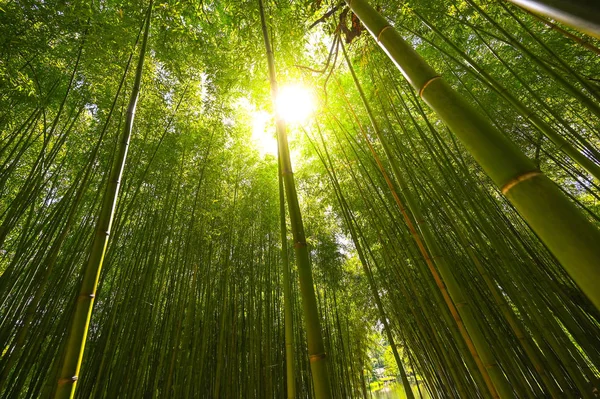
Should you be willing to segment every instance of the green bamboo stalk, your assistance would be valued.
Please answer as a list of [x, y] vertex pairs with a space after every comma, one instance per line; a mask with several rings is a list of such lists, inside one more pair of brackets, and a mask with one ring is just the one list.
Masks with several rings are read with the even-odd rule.
[[[471, 356], [479, 371], [483, 382], [492, 397], [498, 397], [494, 384], [488, 372], [483, 360], [479, 355], [473, 340], [470, 336], [458, 310], [451, 297], [450, 290], [446, 285], [435, 267], [433, 260], [438, 254], [431, 254], [426, 246], [433, 242], [431, 239], [427, 242], [427, 237], [423, 233], [423, 240], [416, 229], [410, 215], [411, 210], [404, 207], [395, 189], [393, 184], [357, 118], [352, 108], [350, 110], [354, 116], [366, 141], [370, 151], [397, 205], [412, 236], [415, 241], [432, 276], [438, 289], [432, 288], [434, 295], [437, 294], [443, 298], [439, 302], [446, 305], [453, 319], [456, 326], [456, 340], [462, 339], [468, 350], [466, 356]], [[380, 141], [384, 144], [384, 149], [388, 151], [384, 141]], [[423, 219], [419, 217], [415, 217], [418, 222]], [[489, 362], [490, 369], [493, 362]], [[458, 287], [455, 283], [452, 288]], [[399, 176], [396, 169], [395, 175]], [[472, 371], [476, 374], [475, 367]], [[361, 90], [358, 84], [357, 89]], [[363, 100], [365, 96], [360, 96]], [[378, 133], [379, 129], [374, 129]], [[477, 375], [474, 379], [479, 379]], [[347, 66], [351, 67], [350, 62]], [[372, 123], [375, 120], [371, 118]]]
[[552, 397], [558, 399], [565, 394], [560, 392], [554, 380], [549, 376], [541, 358], [539, 351], [528, 335], [524, 331], [520, 322], [514, 314], [506, 301], [499, 291], [497, 284], [485, 269], [480, 260], [467, 240], [466, 234], [461, 226], [457, 223], [453, 223], [453, 219], [449, 218], [450, 222], [454, 224], [454, 227], [458, 237], [477, 270], [484, 280], [495, 301], [509, 325], [533, 364], [547, 388], [550, 392]]
[[[124, 72], [108, 114], [106, 121], [101, 131], [100, 136], [89, 157], [83, 176], [76, 180], [76, 184], [69, 189], [73, 191], [77, 183], [79, 186], [76, 191], [70, 208], [66, 211], [67, 219], [58, 237], [51, 246], [49, 252], [41, 262], [41, 267], [45, 270], [35, 279], [40, 281], [32, 300], [27, 309], [25, 319], [14, 340], [14, 347], [0, 373], [0, 391], [6, 381], [9, 372], [15, 359], [23, 344], [38, 305], [49, 277], [51, 274], [63, 244], [72, 226], [73, 222], [84, 192], [88, 187], [87, 183], [91, 175], [93, 163], [96, 160], [98, 151], [102, 142], [112, 115], [129, 67], [133, 55], [133, 51], [129, 57]], [[65, 198], [71, 198], [66, 195]]]
[[[465, 197], [470, 204], [472, 205], [471, 209], [476, 212], [481, 222], [485, 222], [486, 221], [485, 217], [477, 212], [477, 207], [473, 202], [471, 198], [476, 191], [474, 188], [469, 191], [465, 191]], [[516, 321], [516, 318], [512, 323], [508, 316], [507, 319], [515, 331], [515, 334], [520, 340], [523, 338], [523, 330], [517, 327], [516, 330], [513, 325]], [[534, 354], [530, 359], [536, 364], [536, 368], [540, 373], [542, 378], [544, 378], [543, 369], [540, 369], [540, 366], [544, 367], [543, 366], [538, 358], [537, 362], [533, 359], [538, 356]], [[554, 397], [561, 397], [566, 395], [568, 396], [570, 392], [557, 393], [559, 392], [554, 392]], [[560, 292], [560, 290], [555, 287], [553, 287], [543, 291], [544, 292]], [[559, 310], [562, 308], [562, 304], [556, 304], [551, 308]], [[429, 122], [426, 122], [430, 128], [433, 133], [435, 138], [437, 134]], [[502, 306], [502, 303], [499, 303], [499, 307], [503, 312], [509, 309], [505, 306]], [[490, 289], [493, 293], [495, 288], [495, 284], [491, 282], [489, 283]], [[443, 158], [448, 151], [441, 150], [439, 156]], [[493, 234], [488, 234], [488, 235], [492, 241], [498, 242]], [[521, 342], [524, 344], [524, 348], [529, 354], [534, 348], [530, 346], [530, 350], [527, 350], [525, 342]], [[447, 172], [447, 174], [452, 175], [454, 170], [451, 166]], [[461, 188], [464, 183], [460, 179], [456, 181], [459, 182], [458, 187]], [[546, 384], [554, 384], [553, 380], [549, 379], [546, 379]], [[456, 202], [455, 207], [462, 208], [461, 202]], [[413, 152], [417, 158], [418, 156], [419, 152], [413, 148]], [[537, 305], [536, 308], [542, 309], [546, 307], [543, 305]], [[430, 177], [426, 182], [436, 183]], [[427, 118], [421, 110], [422, 117], [427, 121]], [[593, 355], [593, 349], [586, 351], [586, 352]], [[558, 378], [562, 377], [562, 373], [555, 375]], [[568, 368], [570, 375], [574, 368]], [[486, 273], [482, 272], [484, 279], [486, 279]], [[505, 254], [502, 259], [509, 259]], [[463, 213], [467, 214], [467, 210], [463, 209]], [[510, 288], [510, 283], [504, 286]], [[570, 343], [568, 340], [565, 344], [568, 346]], [[406, 136], [410, 141], [410, 135], [406, 135]], [[579, 378], [577, 374], [575, 374], [574, 378]], [[516, 298], [519, 296], [515, 295], [511, 298]], [[417, 107], [420, 111], [420, 106], [416, 104]], [[503, 298], [499, 297], [496, 302]], [[445, 179], [446, 173], [442, 175]], [[442, 188], [439, 188], [434, 191], [438, 191]], [[448, 200], [448, 197], [444, 197], [444, 199]], [[553, 282], [553, 280], [548, 280], [548, 282]], [[453, 224], [451, 220], [450, 218], [450, 224]], [[545, 281], [543, 278], [539, 281]], [[518, 271], [515, 275], [519, 275]], [[581, 369], [585, 370], [585, 366]], [[570, 328], [571, 332], [574, 329]], [[466, 246], [468, 251], [470, 249]], [[550, 389], [553, 388], [549, 385]], [[565, 386], [564, 382], [562, 385]], [[486, 229], [484, 226], [484, 231]], [[434, 160], [437, 158], [433, 158]], [[489, 231], [488, 227], [487, 231]], [[557, 333], [560, 335], [561, 333]], [[581, 382], [579, 385], [581, 386]]]
[[594, 159], [598, 160], [600, 158], [598, 150], [587, 142], [588, 141], [577, 131], [559, 114], [552, 110], [549, 106], [531, 86], [509, 65], [507, 61], [503, 59], [497, 51], [474, 29], [474, 32], [494, 56], [515, 78], [527, 91], [547, 112], [550, 115], [559, 122], [562, 127], [568, 131], [571, 136], [572, 136], [584, 146], [586, 150], [590, 152]]
[[[388, 320], [387, 316], [380, 298], [372, 272], [368, 264], [360, 243], [357, 229], [360, 234], [360, 229], [353, 215], [343, 194], [337, 178], [336, 173], [322, 134], [319, 128], [319, 133], [327, 160], [327, 163], [323, 156], [319, 153], [315, 144], [313, 145], [326, 169], [334, 188], [345, 221], [356, 249], [361, 265], [369, 283], [380, 317], [382, 323], [389, 343], [392, 349], [395, 360], [398, 367], [406, 396], [410, 399], [414, 399], [414, 395], [396, 346]], [[328, 161], [329, 167], [327, 165]]]
[[475, 111], [406, 43], [395, 29], [376, 11], [363, 0], [347, 0], [348, 4], [365, 25], [423, 99], [458, 137], [473, 156], [531, 227], [557, 258], [574, 280], [595, 305], [600, 309], [600, 293], [594, 283], [600, 276], [600, 248], [596, 245], [600, 240], [600, 233], [560, 191], [548, 178], [535, 168], [534, 164], [521, 153], [519, 149]]
[[[445, 348], [443, 351], [436, 348], [437, 337], [437, 333], [446, 327], [434, 327], [430, 326], [431, 321], [440, 319], [431, 314], [431, 306], [419, 295], [414, 283], [414, 279], [408, 277], [408, 282], [412, 291], [410, 294], [405, 286], [401, 282], [399, 285], [405, 298], [417, 298], [417, 308], [424, 313], [426, 319], [430, 323], [424, 323], [420, 318], [420, 313], [415, 309], [412, 310], [412, 315], [416, 320], [420, 330], [427, 335], [426, 339], [430, 347], [433, 340], [433, 346], [438, 353], [446, 360], [448, 366], [445, 365], [437, 367], [436, 374], [441, 374], [444, 379], [442, 386], [448, 387], [457, 386], [459, 392], [461, 397], [468, 397], [467, 393], [460, 378], [460, 371], [455, 368], [450, 355], [453, 355], [446, 343], [440, 344]], [[464, 355], [464, 359], [469, 369], [473, 371], [473, 376], [480, 386], [486, 385], [476, 367], [473, 358], [467, 349], [455, 323], [449, 316], [450, 312], [444, 310], [448, 308], [439, 294], [442, 314], [455, 338], [455, 341]], [[385, 227], [385, 223], [382, 219], [380, 213], [376, 212], [368, 212], [376, 229], [385, 231], [388, 243], [393, 241]], [[373, 200], [367, 197], [365, 190], [361, 186], [350, 165], [348, 169], [359, 192], [365, 204], [373, 204]], [[390, 218], [394, 219], [377, 190], [377, 188], [373, 183], [371, 191], [376, 193]], [[387, 250], [381, 251], [386, 265], [394, 265], [394, 261], [388, 256]], [[450, 382], [446, 377], [443, 371], [449, 368], [455, 382]], [[396, 253], [400, 259], [405, 255], [397, 253], [397, 245], [390, 245], [389, 250]], [[406, 270], [401, 273], [393, 268], [399, 281], [402, 281], [402, 275], [408, 272]], [[439, 288], [431, 284], [432, 294], [439, 293]], [[393, 235], [396, 237], [402, 237], [401, 232], [397, 228]], [[386, 242], [377, 231], [378, 242], [384, 243]], [[419, 263], [416, 256], [411, 255], [412, 262]], [[388, 292], [394, 292], [393, 287], [387, 287]], [[404, 242], [402, 248], [409, 248], [406, 242]], [[340, 149], [345, 156], [344, 148], [340, 147]], [[370, 179], [368, 172], [365, 170], [366, 176]], [[485, 395], [487, 391], [483, 389], [482, 393]], [[366, 246], [367, 250], [371, 253], [370, 248]], [[393, 222], [390, 226], [397, 226]], [[405, 320], [404, 316], [398, 320]], [[464, 364], [460, 358], [460, 365]], [[353, 145], [349, 142], [350, 146], [355, 149]], [[349, 161], [346, 155], [346, 159], [349, 165]], [[374, 255], [370, 255], [374, 260]], [[426, 281], [431, 281], [426, 277]]]
[[53, 395], [55, 399], [73, 398], [74, 396], [87, 336], [92, 311], [98, 283], [110, 232], [121, 179], [127, 155], [134, 119], [135, 111], [140, 90], [142, 74], [149, 32], [153, 0], [151, 0], [146, 15], [146, 24], [137, 67], [135, 79], [127, 112], [127, 118], [116, 158], [110, 174], [97, 224], [96, 231], [89, 259], [84, 271], [84, 275], [68, 330], [65, 350], [61, 363], [59, 379]]
[[[502, 398], [512, 397], [512, 392], [497, 362], [476, 321], [468, 299], [454, 277], [440, 249], [432, 232], [425, 221], [418, 205], [408, 189], [377, 123], [354, 71], [349, 59], [343, 47], [344, 54], [351, 74], [374, 130], [392, 167], [393, 173], [407, 202], [407, 208], [417, 222], [417, 226], [421, 232], [425, 244], [439, 270], [442, 280], [451, 297], [446, 301], [450, 309], [456, 304], [456, 309], [460, 317], [454, 316], [460, 329], [463, 324], [467, 331], [461, 332], [468, 346], [474, 345], [472, 353], [488, 386], [491, 396], [497, 395]], [[481, 361], [485, 368], [481, 367]]]
[[[224, 274], [220, 282], [222, 292], [224, 293], [221, 305], [221, 310], [219, 316], [219, 331], [217, 347], [217, 352], [214, 395], [217, 398], [222, 397], [221, 393], [222, 375], [225, 362], [223, 351], [226, 341], [225, 333], [227, 324], [228, 312], [227, 308], [231, 299], [228, 295], [231, 289], [230, 277], [231, 271], [231, 259], [233, 251], [233, 233], [235, 221], [235, 215], [230, 223], [227, 238], [227, 250], [224, 254]], [[239, 181], [236, 179], [234, 194], [233, 206], [234, 210], [236, 205], [238, 192]]]
[[508, 0], [522, 8], [530, 11], [553, 19], [598, 39], [600, 39], [600, 6], [594, 0]]
[[283, 281], [284, 313], [285, 345], [286, 379], [288, 399], [294, 399], [296, 395], [295, 365], [294, 354], [293, 314], [292, 302], [291, 298], [292, 294], [287, 243], [287, 231], [285, 214], [285, 195], [284, 191], [280, 157], [278, 157], [278, 177], [279, 199], [280, 224], [282, 269]]
[[542, 16], [532, 12], [525, 8], [522, 9], [536, 19], [540, 21], [550, 28], [550, 29], [554, 30], [573, 41], [579, 44], [588, 50], [600, 55], [600, 49], [587, 41], [569, 32]]
[[[479, 218], [480, 222], [485, 222], [485, 216], [478, 214], [477, 209], [471, 198], [475, 190], [474, 188], [467, 192], [469, 193], [465, 192], [465, 197], [469, 203], [471, 203], [473, 211], [475, 211]], [[560, 289], [557, 287], [548, 287], [548, 289], [541, 289], [540, 292], [560, 292]], [[562, 304], [558, 303], [553, 305], [552, 308], [558, 311], [562, 308]], [[554, 283], [554, 280], [552, 278], [547, 280], [542, 276], [538, 281], [546, 281], [549, 283]], [[453, 169], [454, 168], [450, 167], [447, 173], [441, 174], [445, 178], [446, 174], [453, 175]], [[498, 242], [493, 234], [488, 233], [488, 235], [492, 241]], [[434, 133], [434, 137], [436, 137], [435, 131], [429, 122], [426, 122], [430, 128], [430, 130]], [[455, 206], [458, 208], [462, 208], [462, 204], [460, 202], [456, 202]], [[538, 359], [536, 369], [542, 373], [539, 367], [541, 365]], [[562, 393], [555, 392], [554, 395], [560, 397], [566, 394]], [[495, 284], [490, 284], [490, 289], [493, 294], [495, 285]], [[462, 180], [458, 179], [457, 182], [459, 182], [458, 187], [462, 188]], [[443, 158], [446, 153], [443, 149], [440, 153], [442, 158]], [[590, 354], [593, 354], [593, 348], [585, 351]], [[424, 113], [420, 111], [423, 118], [427, 121], [427, 118]], [[553, 380], [548, 379], [547, 384], [553, 384]], [[520, 340], [519, 333], [516, 329], [515, 332], [516, 335]], [[542, 305], [539, 305], [536, 307], [542, 309], [546, 307]], [[570, 345], [571, 341], [566, 341], [565, 345]], [[435, 183], [432, 179], [427, 180], [427, 182]], [[572, 334], [575, 328], [569, 328]], [[581, 341], [581, 345], [585, 345], [585, 341]], [[499, 308], [504, 311], [501, 303]], [[516, 270], [518, 271], [513, 274], [518, 275], [520, 271]], [[569, 368], [569, 373], [572, 373], [572, 368]], [[463, 208], [464, 213], [468, 214], [466, 210]], [[414, 151], [414, 152], [418, 158], [418, 153]], [[513, 323], [508, 320], [512, 327]], [[482, 274], [485, 280], [485, 275], [483, 272]], [[503, 286], [510, 287], [510, 284]], [[541, 374], [542, 378], [544, 378], [544, 374]], [[530, 360], [534, 361], [533, 356]], [[410, 136], [406, 136], [406, 137], [410, 139]], [[444, 199], [448, 199], [448, 197], [444, 197]], [[420, 109], [419, 103], [417, 106]], [[513, 299], [517, 296], [512, 296]], [[566, 323], [567, 327], [570, 324]], [[449, 223], [453, 224], [451, 220]], [[566, 322], [564, 318], [562, 321]], [[584, 366], [583, 370], [586, 370]], [[579, 378], [576, 375], [575, 378]], [[558, 334], [561, 335], [560, 331]], [[484, 231], [486, 229], [484, 226]], [[488, 227], [487, 231], [489, 231]]]
[[[477, 10], [478, 13], [507, 38], [509, 45], [513, 46], [524, 54], [532, 61], [551, 76], [567, 90], [571, 95], [577, 99], [591, 112], [596, 116], [600, 118], [600, 106], [596, 101], [600, 100], [600, 95], [586, 82], [579, 78], [580, 82], [585, 82], [581, 85], [597, 100], [595, 101], [586, 95], [560, 74], [547, 63], [526, 47], [501, 25], [480, 7], [471, 0], [464, 0], [470, 5]], [[574, 77], [577, 78], [579, 74], [573, 73]]]
[[[71, 73], [68, 85], [57, 112], [50, 127], [46, 127], [45, 116], [44, 119], [43, 140], [42, 147], [35, 161], [23, 186], [10, 206], [6, 215], [2, 214], [5, 218], [0, 226], [0, 248], [4, 246], [4, 243], [8, 235], [28, 206], [37, 196], [44, 186], [44, 176], [57, 153], [59, 149], [64, 143], [67, 136], [64, 132], [58, 134], [57, 141], [53, 148], [49, 149], [51, 137], [55, 135], [58, 125], [60, 119], [70, 94], [74, 86], [76, 77], [82, 57], [83, 50], [87, 33], [87, 29], [83, 36], [79, 47], [75, 65]], [[79, 112], [76, 117], [72, 119], [73, 122], [69, 124], [68, 132], [78, 118]]]
[[[512, 311], [499, 291], [497, 284], [485, 269], [466, 237], [467, 235], [460, 224], [453, 220], [461, 220], [458, 214], [454, 217], [448, 218], [450, 225], [454, 226], [457, 235], [462, 245], [475, 265], [477, 270], [481, 275], [499, 308], [519, 341], [542, 379], [554, 398], [558, 398], [565, 394], [558, 391], [553, 379], [549, 377], [537, 348], [526, 334], [519, 321]], [[456, 201], [454, 205], [448, 205], [449, 212], [452, 213], [454, 206], [462, 211], [464, 215], [468, 214], [461, 201]], [[465, 197], [469, 202], [472, 191], [470, 193], [464, 192], [462, 184], [458, 184], [458, 177], [456, 186], [463, 192]], [[437, 186], [436, 182], [430, 175], [428, 180], [433, 186]], [[454, 175], [455, 173], [453, 168], [448, 168], [448, 175]], [[448, 197], [443, 195], [442, 200], [448, 202]], [[476, 235], [481, 246], [484, 245], [481, 239]], [[443, 189], [438, 186], [434, 188], [439, 192]], [[447, 181], [446, 174], [442, 174], [443, 179]], [[429, 128], [433, 131], [431, 124], [427, 121]], [[421, 112], [422, 117], [427, 120], [425, 114]], [[444, 157], [444, 153], [440, 152], [440, 157]], [[429, 174], [425, 168], [424, 171], [428, 176]], [[418, 157], [418, 152], [413, 153]], [[484, 219], [481, 214], [479, 219]], [[477, 214], [476, 207], [473, 208]]]
[[[428, 326], [436, 318], [431, 314], [430, 305], [425, 303], [419, 294], [412, 278], [408, 278], [408, 283], [412, 289], [410, 294], [404, 284], [400, 283], [401, 289], [405, 298], [411, 298], [416, 296], [418, 303], [418, 308], [425, 314], [426, 318], [430, 323], [426, 323], [427, 327], [420, 320], [418, 313], [413, 309], [413, 316], [416, 320], [421, 331], [425, 333], [430, 332], [426, 340], [430, 346], [432, 339], [436, 342], [436, 333], [443, 328]], [[468, 397], [458, 373], [453, 364], [448, 344], [442, 343], [444, 350], [439, 351], [441, 355], [447, 362], [454, 380], [453, 383], [444, 378], [444, 392], [448, 393], [448, 388], [457, 385], [459, 393], [459, 397]], [[453, 328], [456, 324], [448, 317], [447, 322], [452, 332], [457, 331], [454, 335], [455, 342], [459, 345], [465, 346], [464, 353], [466, 364], [474, 363], [473, 358], [467, 350], [462, 337], [458, 332], [458, 328]], [[372, 217], [375, 228], [385, 231], [389, 242], [392, 242], [391, 238], [386, 230], [379, 214], [376, 212]], [[482, 387], [486, 385], [481, 378], [476, 366], [470, 367], [474, 374], [474, 378]], [[357, 188], [366, 203], [372, 203], [367, 198], [359, 183], [355, 178]], [[390, 265], [394, 263], [390, 258], [385, 249], [382, 253], [385, 263]], [[431, 288], [434, 294], [440, 290], [433, 284]], [[396, 245], [391, 245], [389, 248], [392, 252], [396, 252]], [[485, 397], [489, 397], [489, 393], [483, 389], [482, 393]], [[378, 232], [379, 242], [384, 243], [384, 240]], [[369, 247], [366, 247], [372, 258], [374, 258]], [[436, 370], [437, 374], [442, 373], [443, 368]], [[440, 306], [445, 306], [444, 301], [440, 299]], [[446, 317], [447, 312], [442, 308], [442, 314]], [[401, 275], [397, 272], [397, 278], [401, 280]], [[393, 292], [391, 287], [387, 287], [389, 292]], [[416, 263], [415, 257], [412, 261]], [[462, 359], [459, 360], [462, 365]]]
[[511, 104], [522, 116], [530, 121], [537, 129], [554, 143], [558, 149], [565, 153], [586, 170], [600, 182], [600, 167], [594, 162], [579, 151], [558, 133], [554, 129], [532, 110], [511, 93], [474, 60], [457, 46], [433, 24], [426, 18], [416, 11], [413, 11], [423, 22], [458, 53], [464, 58], [466, 62], [482, 76], [491, 86], [495, 90]]
[[553, 61], [559, 64], [562, 68], [565, 71], [579, 83], [593, 97], [598, 101], [600, 101], [600, 96], [597, 92], [597, 87], [593, 86], [576, 71], [566, 62], [562, 58], [562, 57], [553, 50], [536, 34], [514, 13], [511, 10], [507, 5], [500, 1], [500, 6], [508, 13], [529, 36], [533, 38], [535, 42], [549, 54]]
[[[301, 213], [299, 205], [291, 163], [285, 123], [276, 112], [276, 129], [278, 140], [278, 147], [281, 158], [281, 166], [289, 212], [300, 284], [300, 288], [302, 299], [302, 304], [308, 343], [308, 351], [316, 399], [330, 398], [331, 392], [327, 364], [315, 294], [309, 256]], [[262, 0], [259, 0], [261, 23], [267, 57], [272, 99], [274, 104], [277, 94], [277, 84], [274, 59], [267, 28]]]

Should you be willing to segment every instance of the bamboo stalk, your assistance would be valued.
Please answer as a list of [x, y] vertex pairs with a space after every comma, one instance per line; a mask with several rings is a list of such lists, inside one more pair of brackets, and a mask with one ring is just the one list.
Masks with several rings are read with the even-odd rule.
[[59, 379], [53, 395], [55, 399], [73, 398], [74, 396], [85, 345], [98, 282], [103, 263], [111, 227], [121, 179], [125, 163], [134, 120], [135, 111], [140, 90], [142, 74], [150, 26], [152, 4], [151, 0], [146, 15], [146, 24], [136, 71], [136, 75], [127, 113], [127, 119], [115, 163], [112, 168], [108, 184], [105, 193], [90, 256], [84, 271], [84, 275], [68, 330]]
[[547, 26], [551, 29], [556, 31], [562, 35], [577, 43], [588, 50], [600, 55], [600, 49], [587, 41], [569, 32], [542, 16], [537, 14], [530, 11], [526, 8], [521, 8], [526, 12], [533, 17]]
[[380, 319], [383, 325], [389, 343], [392, 349], [395, 360], [398, 367], [406, 396], [410, 399], [414, 399], [414, 395], [396, 346], [387, 317], [376, 286], [375, 280], [368, 264], [364, 253], [360, 244], [357, 232], [359, 228], [350, 210], [341, 190], [331, 159], [327, 150], [325, 142], [319, 128], [319, 135], [324, 146], [324, 150], [329, 166], [322, 155], [318, 152], [320, 158], [325, 167], [334, 187], [342, 212], [356, 249], [361, 264], [368, 281], [378, 310], [380, 314]]
[[[355, 84], [358, 90], [374, 130], [391, 164], [393, 173], [400, 186], [408, 205], [405, 209], [399, 201], [399, 197], [395, 196], [397, 203], [404, 213], [411, 213], [416, 222], [417, 227], [423, 237], [422, 242], [419, 234], [415, 231], [413, 235], [422, 248], [421, 250], [432, 274], [439, 281], [438, 286], [443, 295], [448, 297], [444, 298], [458, 326], [460, 331], [476, 362], [492, 397], [511, 397], [511, 391], [507, 384], [491, 351], [476, 323], [468, 301], [453, 276], [435, 240], [434, 236], [428, 227], [415, 200], [407, 189], [393, 157], [370, 108], [344, 48], [342, 49]], [[368, 144], [373, 156], [377, 158], [374, 150], [363, 131], [364, 137]], [[414, 229], [409, 217], [404, 217], [410, 230]], [[383, 166], [378, 159], [378, 164], [383, 174]], [[440, 273], [436, 273], [434, 264], [438, 266]], [[389, 181], [388, 185], [393, 192], [393, 185]]]
[[278, 173], [279, 203], [280, 220], [281, 250], [281, 260], [283, 275], [284, 316], [286, 373], [287, 395], [288, 399], [294, 399], [296, 396], [296, 382], [295, 371], [294, 348], [293, 319], [292, 296], [287, 243], [287, 234], [285, 204], [285, 195], [284, 191], [280, 157], [278, 157]]
[[596, 306], [600, 309], [600, 293], [592, 282], [600, 278], [600, 249], [596, 244], [600, 239], [600, 233], [559, 190], [548, 178], [536, 169], [534, 164], [529, 160], [504, 136], [477, 113], [456, 93], [443, 80], [403, 39], [385, 19], [363, 0], [346, 1], [361, 20], [423, 99], [458, 137], [473, 156], [531, 227], [558, 259], [582, 290]]
[[556, 20], [600, 40], [600, 7], [594, 1], [586, 0], [508, 0], [521, 7], [534, 13], [543, 15]]
[[[300, 290], [302, 298], [302, 304], [308, 343], [308, 352], [316, 399], [330, 398], [331, 394], [330, 383], [325, 350], [322, 335], [314, 288], [309, 256], [301, 213], [298, 200], [292, 168], [286, 132], [285, 123], [276, 112], [276, 128], [282, 173], [289, 212], [300, 284]], [[274, 104], [277, 94], [277, 84], [273, 52], [270, 43], [262, 0], [259, 0], [262, 30], [267, 56], [272, 99]]]
[[600, 181], [600, 167], [593, 161], [575, 148], [565, 139], [531, 109], [530, 109], [515, 96], [511, 93], [499, 82], [494, 78], [483, 68], [478, 65], [468, 54], [461, 50], [445, 35], [434, 25], [417, 11], [413, 11], [420, 19], [465, 59], [468, 64], [470, 65], [503, 97], [525, 118], [529, 120], [537, 129], [554, 143], [557, 147], [590, 173], [593, 177]]

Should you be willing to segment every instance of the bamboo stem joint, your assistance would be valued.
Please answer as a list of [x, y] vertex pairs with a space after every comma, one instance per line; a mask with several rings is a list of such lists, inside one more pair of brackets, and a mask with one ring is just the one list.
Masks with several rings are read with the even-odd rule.
[[326, 353], [322, 352], [324, 353], [314, 354], [309, 356], [310, 363], [312, 363], [322, 359], [326, 358]]
[[515, 186], [522, 182], [530, 179], [543, 174], [541, 172], [536, 170], [537, 171], [533, 171], [527, 172], [511, 180], [507, 183], [501, 188], [501, 192], [505, 195]]

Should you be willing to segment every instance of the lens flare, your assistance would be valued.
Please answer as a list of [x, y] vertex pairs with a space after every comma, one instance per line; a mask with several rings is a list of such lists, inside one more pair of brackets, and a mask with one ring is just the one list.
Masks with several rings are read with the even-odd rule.
[[302, 123], [306, 121], [314, 110], [314, 104], [312, 95], [306, 88], [296, 85], [289, 86], [285, 86], [280, 89], [276, 101], [276, 109], [279, 115], [288, 123]]
[[266, 154], [277, 155], [277, 143], [274, 134], [270, 134], [267, 131], [267, 124], [271, 118], [270, 114], [264, 111], [256, 111], [252, 113], [252, 139], [257, 148], [262, 156]]

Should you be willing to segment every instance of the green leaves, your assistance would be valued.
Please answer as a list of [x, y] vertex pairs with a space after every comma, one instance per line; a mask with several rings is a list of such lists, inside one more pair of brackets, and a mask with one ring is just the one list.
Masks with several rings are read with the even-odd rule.
[[[419, 216], [407, 215], [419, 232], [425, 223], [438, 256], [446, 259], [446, 272], [470, 303], [474, 320], [518, 397], [584, 396], [595, 382], [593, 370], [600, 362], [597, 310], [437, 116], [423, 104], [365, 31], [353, 38], [348, 53], [383, 141], [377, 138], [334, 36], [343, 6], [320, 24], [307, 28], [337, 5], [326, 1], [268, 1], [266, 17], [281, 83], [299, 82], [313, 88], [320, 105], [313, 120], [289, 131], [299, 209], [304, 221], [317, 310], [334, 398], [368, 396], [370, 352], [395, 373], [390, 341], [395, 341], [416, 396], [415, 372], [434, 396], [484, 397], [485, 384], [421, 251], [390, 189], [391, 185], [404, 203], [410, 195]], [[284, 302], [276, 158], [262, 155], [252, 142], [252, 112], [239, 107], [271, 112], [257, 1], [165, 1], [156, 2], [130, 148], [98, 290], [79, 382], [80, 398], [144, 397], [185, 398], [214, 396], [217, 383], [222, 397], [283, 397], [292, 377], [299, 396], [313, 397], [296, 260], [290, 248], [289, 296]], [[0, 343], [0, 397], [49, 397], [80, 276], [91, 245], [103, 191], [124, 124], [134, 73], [126, 67], [130, 55], [140, 53], [138, 37], [148, 1], [0, 1]], [[597, 116], [569, 87], [596, 102], [600, 65], [596, 54], [576, 40], [505, 3], [475, 1], [496, 26], [466, 0], [448, 1], [372, 1], [408, 43], [476, 109], [546, 173], [595, 224], [599, 223], [599, 184], [563, 150], [567, 147], [540, 134], [543, 124], [594, 165], [600, 164]], [[292, 312], [294, 373], [286, 374], [285, 306]], [[363, 29], [347, 11], [346, 28], [355, 33]], [[374, 159], [365, 137], [380, 157], [381, 167]], [[392, 338], [382, 339], [384, 319]], [[391, 172], [393, 163], [403, 184]], [[384, 141], [390, 157], [382, 157]]]

